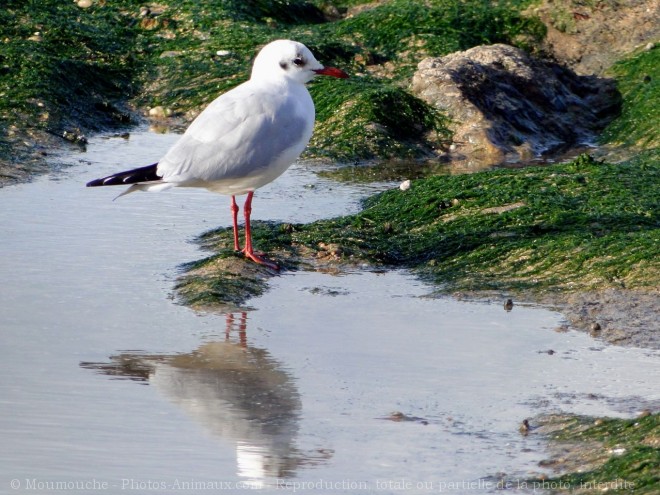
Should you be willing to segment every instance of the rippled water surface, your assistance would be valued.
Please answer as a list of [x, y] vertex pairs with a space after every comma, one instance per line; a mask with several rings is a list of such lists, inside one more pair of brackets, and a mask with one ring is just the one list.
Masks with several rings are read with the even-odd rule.
[[[95, 138], [85, 151], [62, 158], [74, 165], [30, 183], [0, 189], [0, 434], [0, 490], [12, 493], [78, 485], [111, 493], [222, 490], [227, 494], [257, 487], [267, 491], [318, 493], [366, 493], [493, 492], [497, 486], [490, 480], [502, 473], [514, 477], [536, 472], [545, 452], [535, 436], [522, 437], [517, 429], [522, 419], [553, 411], [624, 416], [634, 413], [635, 399], [658, 400], [659, 353], [637, 349], [607, 347], [582, 333], [556, 333], [562, 315], [520, 303], [507, 313], [500, 303], [471, 303], [427, 297], [433, 290], [405, 272], [358, 272], [342, 276], [308, 272], [284, 273], [272, 281], [268, 293], [252, 302], [250, 311], [223, 315], [199, 314], [175, 303], [172, 288], [179, 264], [203, 256], [191, 240], [203, 231], [230, 223], [228, 198], [200, 191], [179, 190], [156, 194], [137, 193], [112, 202], [121, 188], [84, 188], [87, 180], [157, 160], [177, 136], [145, 133], [133, 133], [130, 138]], [[357, 210], [359, 198], [384, 185], [344, 185], [316, 177], [310, 167], [297, 165], [276, 182], [256, 192], [253, 218], [285, 221], [307, 221]]]

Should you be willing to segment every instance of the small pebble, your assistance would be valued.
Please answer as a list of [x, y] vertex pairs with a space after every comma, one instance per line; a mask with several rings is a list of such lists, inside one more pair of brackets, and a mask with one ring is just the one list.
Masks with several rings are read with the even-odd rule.
[[401, 191], [405, 191], [411, 188], [411, 182], [410, 180], [406, 180], [402, 182], [399, 187]]
[[650, 416], [652, 413], [650, 409], [643, 409], [637, 417], [641, 419], [642, 418], [644, 418]]
[[91, 0], [78, 0], [77, 2], [77, 6], [81, 8], [88, 8], [92, 6], [93, 5], [93, 1]]
[[85, 144], [88, 142], [87, 138], [83, 135], [78, 133], [65, 130], [64, 130], [62, 134], [62, 137], [68, 141], [75, 143], [81, 144]]
[[170, 128], [166, 125], [161, 123], [152, 123], [149, 127], [149, 131], [158, 134], [166, 134], [170, 132]]
[[222, 57], [231, 55], [231, 52], [228, 50], [217, 50], [216, 53], [217, 56], [221, 56]]
[[181, 51], [173, 50], [169, 50], [167, 51], [163, 51], [160, 56], [159, 58], [170, 58], [179, 56], [183, 53]]
[[161, 118], [168, 116], [171, 112], [167, 109], [161, 106], [157, 106], [152, 108], [151, 108], [148, 113], [150, 117]]
[[599, 334], [601, 330], [601, 327], [599, 323], [595, 322], [591, 324], [590, 329], [590, 334], [593, 336], [595, 336]]
[[513, 302], [512, 299], [507, 299], [505, 303], [504, 304], [504, 308], [507, 312], [512, 310], [513, 306]]
[[655, 48], [655, 43], [651, 42], [650, 42], [645, 46], [645, 50], [648, 51], [649, 51]]
[[522, 421], [522, 423], [519, 428], [520, 433], [525, 436], [529, 433], [530, 427], [528, 419], [526, 419]]
[[158, 25], [158, 20], [154, 18], [147, 17], [143, 17], [141, 21], [140, 22], [140, 26], [144, 29], [148, 30], [152, 30], [156, 28]]

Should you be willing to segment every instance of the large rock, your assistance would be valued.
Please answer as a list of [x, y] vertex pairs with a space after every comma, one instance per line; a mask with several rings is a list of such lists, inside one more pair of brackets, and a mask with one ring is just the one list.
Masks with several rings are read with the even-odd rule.
[[438, 58], [427, 58], [420, 63], [412, 81], [412, 90], [417, 96], [450, 116], [454, 135], [452, 148], [453, 154], [480, 165], [487, 165], [524, 160], [558, 153], [578, 144], [592, 142], [596, 134], [619, 112], [620, 98], [613, 82], [593, 76], [579, 76], [564, 67], [535, 59], [523, 51], [508, 45], [498, 44], [477, 47]]

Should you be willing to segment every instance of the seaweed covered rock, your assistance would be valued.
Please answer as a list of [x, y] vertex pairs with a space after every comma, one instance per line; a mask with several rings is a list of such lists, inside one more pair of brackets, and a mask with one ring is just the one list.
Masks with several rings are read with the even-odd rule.
[[535, 59], [522, 50], [503, 44], [480, 46], [438, 58], [427, 58], [420, 63], [412, 81], [412, 89], [415, 94], [438, 109], [447, 113], [453, 122], [454, 146], [458, 158], [467, 156], [483, 165], [491, 165], [509, 161], [517, 161], [560, 152], [578, 144], [594, 141], [597, 133], [605, 127], [619, 111], [621, 100], [613, 81], [592, 76], [579, 76], [570, 70], [556, 64]]

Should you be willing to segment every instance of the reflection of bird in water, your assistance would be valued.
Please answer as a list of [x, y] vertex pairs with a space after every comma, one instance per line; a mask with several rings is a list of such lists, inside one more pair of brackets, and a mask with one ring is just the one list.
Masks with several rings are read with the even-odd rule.
[[236, 442], [238, 474], [251, 479], [257, 484], [266, 478], [281, 478], [293, 476], [298, 466], [321, 463], [331, 455], [330, 451], [322, 450], [305, 453], [295, 448], [301, 404], [300, 397], [291, 376], [272, 358], [267, 350], [248, 346], [246, 336], [247, 315], [243, 312], [238, 324], [239, 336], [238, 342], [232, 341], [229, 334], [236, 325], [232, 315], [227, 315], [227, 333], [224, 341], [206, 343], [190, 353], [175, 355], [156, 355], [125, 353], [111, 357], [111, 363], [81, 363], [82, 367], [100, 370], [109, 375], [121, 375], [132, 379], [147, 381], [214, 434]]

